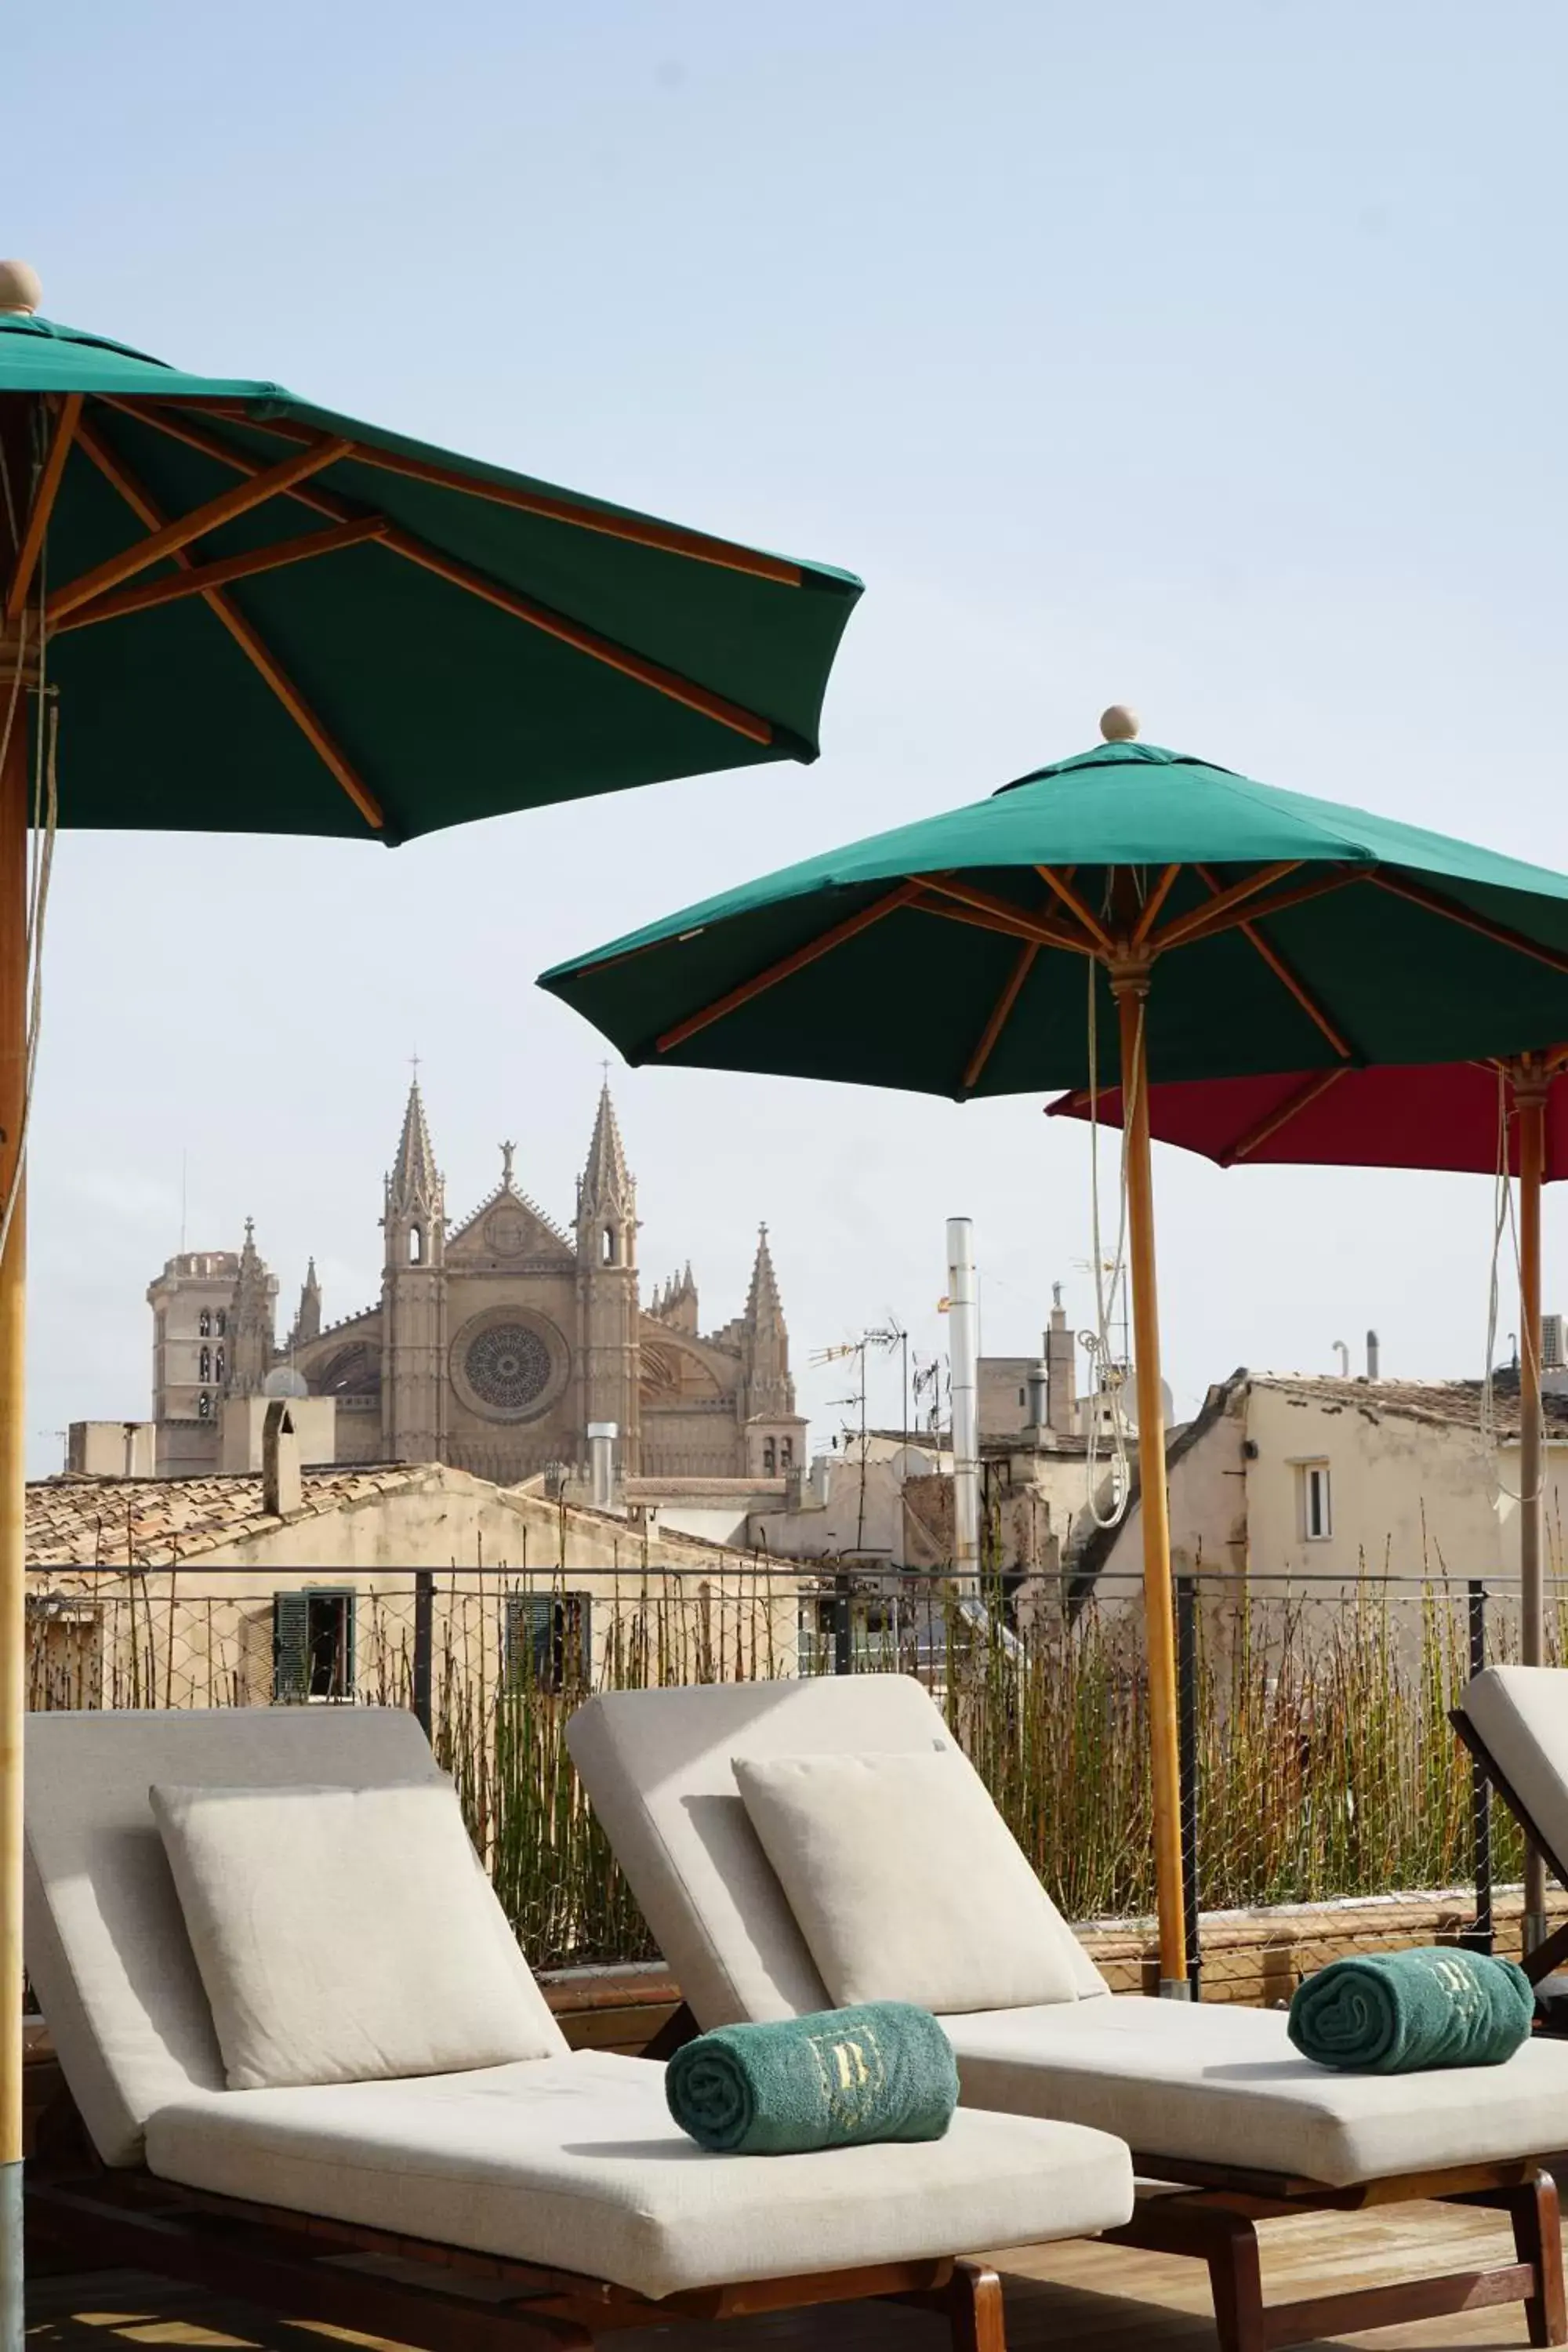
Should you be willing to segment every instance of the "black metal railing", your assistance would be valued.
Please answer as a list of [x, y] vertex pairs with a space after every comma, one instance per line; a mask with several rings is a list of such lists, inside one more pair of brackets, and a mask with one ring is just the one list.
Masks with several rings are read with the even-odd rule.
[[[1153, 1901], [1141, 1586], [1109, 1575], [1080, 1605], [1058, 1579], [970, 1583], [836, 1563], [716, 1565], [713, 1570], [608, 1570], [563, 1548], [550, 1569], [379, 1570], [98, 1568], [29, 1572], [28, 1688], [35, 1706], [142, 1706], [369, 1703], [410, 1706], [454, 1777], [507, 1907], [541, 1965], [642, 1957], [647, 1937], [578, 1790], [563, 1737], [571, 1712], [595, 1689], [881, 1670], [915, 1674], [931, 1690], [1041, 1877], [1068, 1917], [1147, 1916]], [[1518, 1587], [1510, 1581], [1365, 1578], [1350, 1586], [1187, 1570], [1175, 1586], [1184, 1843], [1194, 1989], [1200, 1989], [1199, 1912], [1475, 1884], [1475, 1940], [1492, 1937], [1495, 1886], [1519, 1875], [1519, 1835], [1454, 1738], [1447, 1714], [1480, 1663], [1518, 1654]], [[1565, 1654], [1563, 1603], [1548, 1612], [1556, 1654]]]

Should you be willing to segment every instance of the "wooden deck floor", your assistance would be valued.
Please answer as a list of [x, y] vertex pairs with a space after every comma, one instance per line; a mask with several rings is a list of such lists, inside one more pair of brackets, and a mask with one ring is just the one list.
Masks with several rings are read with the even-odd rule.
[[[1080, 2242], [993, 2255], [1006, 2280], [1010, 2352], [1089, 2351], [1212, 2352], [1215, 2342], [1205, 2266], [1198, 2263]], [[106, 2273], [76, 2279], [40, 2279], [28, 2294], [30, 2352], [122, 2352], [129, 2347], [169, 2347], [175, 2352], [311, 2352], [312, 2340], [370, 2347], [376, 2340], [308, 2323], [293, 2324], [253, 2308], [139, 2275]], [[1318, 2215], [1261, 2228], [1267, 2295], [1280, 2300], [1512, 2260], [1509, 2229], [1488, 2213], [1410, 2205], [1358, 2216]], [[937, 2322], [883, 2305], [859, 2305], [752, 2319], [720, 2327], [658, 2329], [616, 2338], [623, 2352], [939, 2352], [946, 2335]], [[1522, 2308], [1506, 2306], [1331, 2341], [1435, 2352], [1447, 2347], [1522, 2347], [1526, 2342]]]

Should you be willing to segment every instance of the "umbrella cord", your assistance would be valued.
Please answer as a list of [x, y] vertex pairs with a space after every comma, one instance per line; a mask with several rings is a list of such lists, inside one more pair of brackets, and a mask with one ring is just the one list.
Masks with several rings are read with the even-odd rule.
[[[1123, 1400], [1125, 1368], [1117, 1366], [1110, 1334], [1110, 1321], [1119, 1284], [1125, 1282], [1128, 1223], [1128, 1131], [1132, 1105], [1123, 1100], [1119, 1223], [1114, 1257], [1108, 1269], [1103, 1252], [1099, 1172], [1097, 962], [1089, 959], [1087, 1029], [1090, 1145], [1091, 1240], [1097, 1321], [1093, 1331], [1079, 1335], [1089, 1359], [1094, 1380], [1088, 1423], [1086, 1463], [1088, 1512], [1096, 1528], [1109, 1529], [1121, 1523], [1131, 1497], [1128, 1435]], [[1102, 1512], [1098, 1496], [1100, 1398], [1109, 1399], [1110, 1421], [1111, 1507]], [[1140, 1001], [1137, 1016], [1142, 1029], [1144, 1007]]]
[[[10, 1182], [0, 1215], [0, 1256], [4, 1255], [24, 1178], [37, 1066], [43, 1003], [43, 943], [58, 823], [58, 709], [47, 678], [47, 634], [43, 621], [47, 597], [47, 547], [40, 551], [37, 572], [38, 670], [37, 689], [40, 717], [35, 751], [25, 935], [26, 1027], [22, 1125]], [[0, 734], [0, 770], [4, 765], [19, 710], [23, 709], [29, 616], [21, 616], [15, 666]], [[15, 515], [9, 473], [3, 481], [7, 510]]]
[[[1513, 1490], [1502, 1477], [1498, 1458], [1494, 1367], [1500, 1313], [1500, 1266], [1504, 1232], [1511, 1241], [1517, 1288], [1523, 1289], [1516, 1205], [1510, 1172], [1510, 1118], [1507, 1075], [1499, 1070], [1498, 1155], [1495, 1181], [1485, 1358], [1479, 1420], [1479, 1443], [1493, 1484], [1500, 1495], [1516, 1503], [1535, 1502], [1544, 1487], [1544, 1459], [1534, 1493]], [[1523, 1328], [1519, 1334], [1520, 1359], [1534, 1360], [1534, 1335]]]

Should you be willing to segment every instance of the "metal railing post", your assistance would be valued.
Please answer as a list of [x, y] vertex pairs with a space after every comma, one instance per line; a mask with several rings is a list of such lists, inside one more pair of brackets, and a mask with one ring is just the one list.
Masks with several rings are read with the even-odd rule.
[[836, 1572], [833, 1622], [834, 1639], [834, 1675], [849, 1675], [854, 1668], [851, 1605], [851, 1580], [847, 1571], [841, 1570]]
[[412, 1684], [412, 1707], [427, 1738], [432, 1737], [433, 1651], [435, 1573], [427, 1570], [416, 1570]]
[[[1475, 1920], [1461, 1940], [1469, 1948], [1491, 1955], [1494, 1949], [1493, 1870], [1489, 1780], [1480, 1759], [1471, 1756], [1472, 1822], [1476, 1906]], [[1471, 1678], [1479, 1674], [1486, 1666], [1486, 1587], [1480, 1579], [1468, 1580], [1468, 1668]]]
[[1197, 1696], [1196, 1578], [1184, 1572], [1175, 1579], [1178, 1701], [1178, 1746], [1181, 1789], [1180, 1822], [1188, 1974], [1192, 2000], [1200, 2000], [1202, 1971], [1199, 1917], [1198, 1857], [1198, 1807], [1199, 1798]]

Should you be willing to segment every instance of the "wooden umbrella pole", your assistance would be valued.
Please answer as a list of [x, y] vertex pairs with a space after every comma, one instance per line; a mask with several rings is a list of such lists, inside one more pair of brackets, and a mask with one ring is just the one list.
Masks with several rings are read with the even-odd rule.
[[1157, 1298], [1144, 1010], [1149, 986], [1150, 966], [1143, 961], [1113, 964], [1110, 982], [1118, 1004], [1137, 1411], [1160, 1960], [1161, 1994], [1173, 1999], [1190, 1998], [1184, 1900], [1177, 1685]]
[[[22, 1742], [26, 1692], [24, 1329], [25, 1326], [25, 1198], [19, 1183], [4, 1256], [0, 1263], [0, 2352], [18, 2352], [22, 2343]], [[18, 700], [0, 774], [0, 1205], [10, 1193], [22, 1140], [26, 1066], [26, 883], [28, 818], [29, 695], [24, 690]]]
[[[1545, 1664], [1545, 1622], [1542, 1540], [1543, 1520], [1541, 1370], [1542, 1310], [1541, 1212], [1544, 1163], [1546, 1078], [1532, 1063], [1515, 1068], [1513, 1083], [1520, 1141], [1520, 1183], [1521, 1370], [1520, 1548], [1522, 1664], [1532, 1666]], [[1546, 1867], [1539, 1847], [1531, 1841], [1526, 1845], [1523, 1936], [1526, 1954], [1546, 1939]]]

